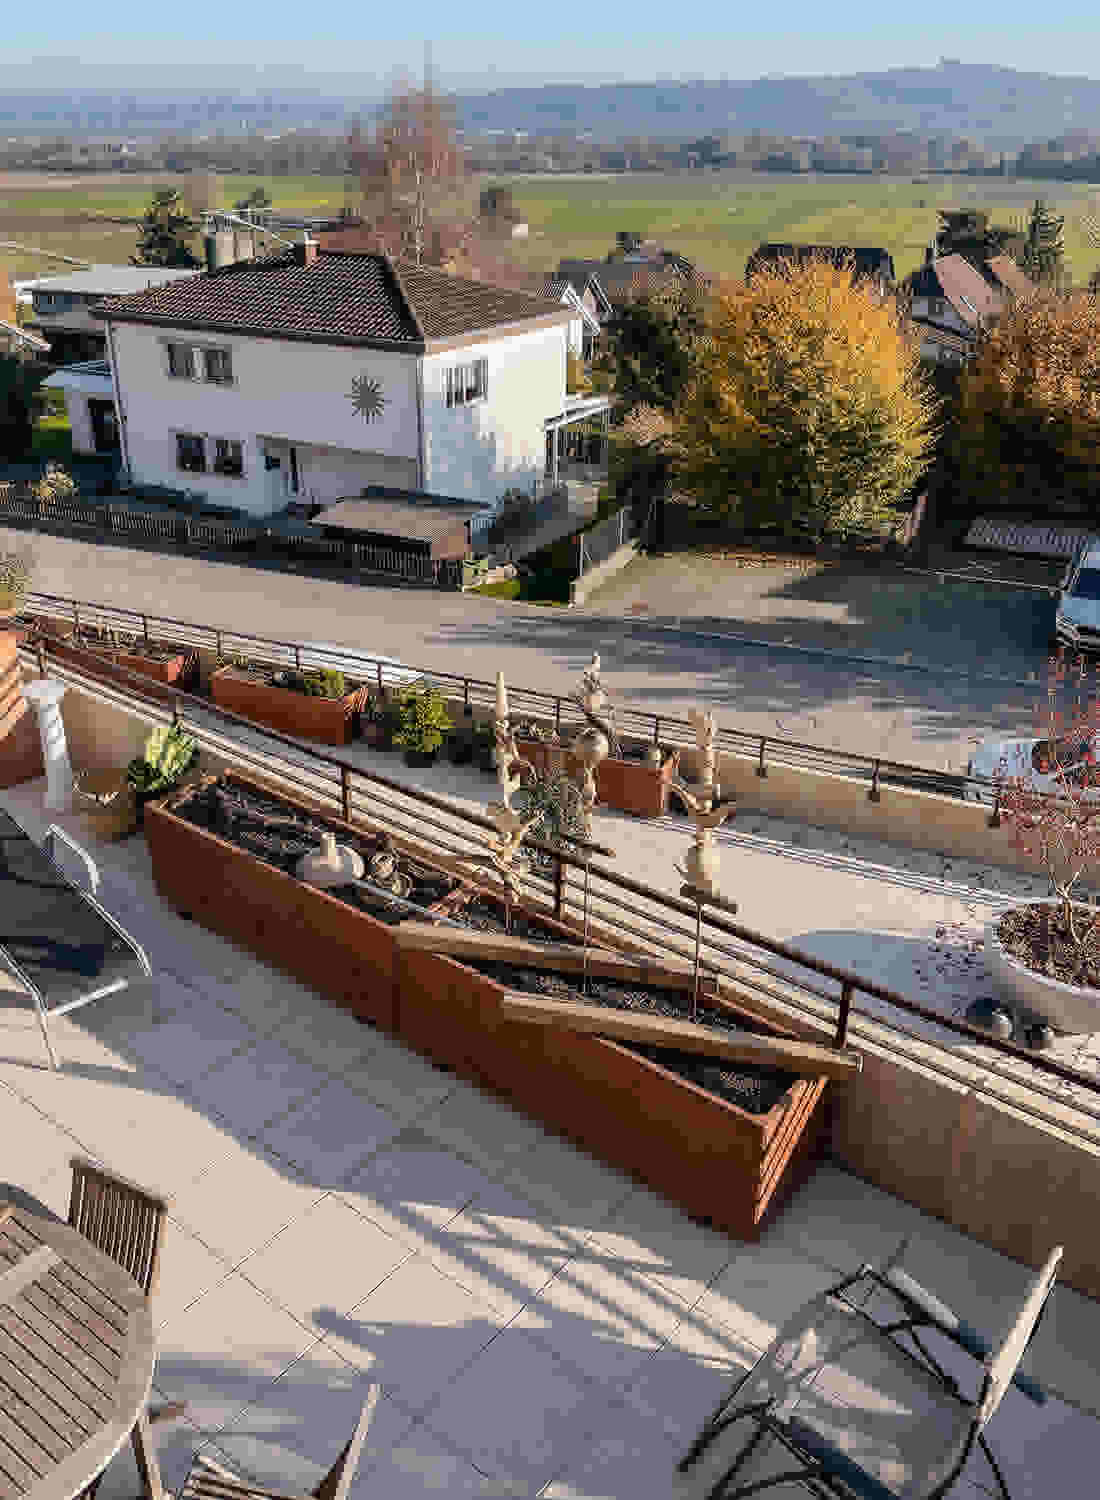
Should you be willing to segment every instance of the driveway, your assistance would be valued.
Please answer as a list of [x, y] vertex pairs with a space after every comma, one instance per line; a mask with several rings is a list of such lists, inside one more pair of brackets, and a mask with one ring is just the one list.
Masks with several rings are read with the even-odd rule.
[[[732, 620], [702, 617], [668, 628], [640, 617], [545, 609], [482, 597], [343, 583], [272, 570], [0, 528], [0, 548], [33, 547], [36, 589], [284, 639], [321, 640], [393, 657], [421, 667], [491, 679], [499, 668], [510, 682], [557, 693], [573, 692], [592, 651], [600, 651], [607, 685], [618, 702], [680, 717], [703, 700], [729, 725], [947, 769], [962, 769], [974, 744], [994, 734], [1003, 736], [1030, 728], [1037, 687], [958, 673], [963, 647], [954, 636], [945, 643], [945, 671], [926, 672], [775, 646], [747, 646], [711, 639], [709, 629], [730, 630]], [[1043, 653], [1034, 652], [1029, 669], [1040, 673]]]
[[[586, 611], [603, 615], [690, 620], [697, 628], [897, 657], [910, 651], [916, 661], [931, 661], [1026, 678], [1030, 671], [1042, 669], [1054, 624], [1055, 602], [1046, 592], [994, 582], [962, 581], [946, 576], [910, 573], [884, 567], [808, 563], [803, 566], [742, 566], [736, 559], [674, 551], [660, 557], [639, 556], [587, 600]], [[993, 570], [980, 559], [954, 557], [944, 564], [948, 572]], [[1001, 567], [1001, 576], [1023, 576], [1023, 566]]]

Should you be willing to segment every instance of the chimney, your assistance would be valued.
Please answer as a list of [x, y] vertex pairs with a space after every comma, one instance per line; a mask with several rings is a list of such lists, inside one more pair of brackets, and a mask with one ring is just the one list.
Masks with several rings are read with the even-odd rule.
[[314, 264], [317, 258], [318, 248], [317, 242], [312, 239], [308, 229], [304, 229], [301, 242], [294, 245], [294, 260], [296, 265], [308, 267]]

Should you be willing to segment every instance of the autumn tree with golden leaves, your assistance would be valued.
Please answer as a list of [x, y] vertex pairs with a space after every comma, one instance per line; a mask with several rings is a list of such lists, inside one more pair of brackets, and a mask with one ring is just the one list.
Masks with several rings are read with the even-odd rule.
[[985, 338], [961, 384], [957, 463], [963, 487], [976, 498], [991, 495], [1034, 504], [1036, 496], [1070, 496], [1093, 508], [1100, 500], [1100, 301], [1084, 292], [1064, 296], [1047, 290], [1008, 311]]
[[816, 259], [801, 267], [785, 264], [759, 271], [747, 282], [724, 287], [709, 301], [706, 331], [695, 347], [694, 372], [671, 420], [654, 410], [636, 410], [628, 423], [635, 441], [662, 448], [671, 457], [673, 483], [705, 506], [749, 530], [777, 527], [818, 540], [880, 528], [911, 492], [930, 464], [935, 437], [936, 398], [920, 366], [919, 354], [894, 307], [844, 269]]

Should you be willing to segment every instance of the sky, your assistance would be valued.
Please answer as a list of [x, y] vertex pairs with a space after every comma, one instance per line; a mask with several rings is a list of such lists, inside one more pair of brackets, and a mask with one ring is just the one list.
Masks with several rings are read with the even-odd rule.
[[[0, 87], [188, 85], [205, 78], [224, 86], [287, 85], [353, 87], [365, 96], [382, 93], [399, 68], [421, 72], [426, 38], [431, 40], [437, 77], [446, 87], [477, 89], [557, 81], [585, 83], [673, 78], [732, 78], [848, 73], [906, 66], [935, 66], [942, 54], [957, 60], [1074, 76], [1100, 74], [1100, 18], [1087, 0], [1066, 0], [1054, 25], [1033, 7], [976, 0], [965, 8], [966, 26], [957, 25], [960, 6], [932, 0], [894, 21], [883, 7], [860, 0], [826, 10], [812, 0], [789, 0], [769, 17], [747, 17], [723, 0], [698, 0], [684, 13], [659, 0], [605, 0], [593, 18], [571, 9], [488, 0], [460, 24], [456, 6], [420, 0], [413, 36], [400, 23], [394, 7], [371, 8], [349, 0], [330, 0], [320, 9], [260, 0], [236, 0], [232, 7], [151, 6], [144, 0], [118, 0], [105, 10], [78, 0], [53, 0], [47, 14], [22, 5], [5, 25]], [[690, 17], [691, 29], [676, 25], [680, 15]], [[322, 18], [324, 31], [308, 23]]]

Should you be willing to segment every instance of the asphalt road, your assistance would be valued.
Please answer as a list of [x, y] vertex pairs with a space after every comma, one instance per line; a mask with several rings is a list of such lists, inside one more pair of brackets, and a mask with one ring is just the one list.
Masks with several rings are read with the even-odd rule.
[[[321, 580], [295, 573], [0, 528], [0, 549], [33, 548], [35, 589], [283, 639], [325, 641], [400, 659], [418, 667], [491, 678], [502, 669], [508, 682], [549, 692], [572, 692], [593, 650], [601, 652], [604, 680], [615, 701], [680, 717], [702, 700], [725, 725], [949, 770], [962, 770], [974, 745], [991, 736], [1027, 731], [1040, 686], [961, 671], [949, 658], [937, 672], [874, 664], [851, 655], [716, 639], [691, 625], [665, 629], [653, 621], [518, 605], [490, 598]], [[1042, 673], [1043, 652], [1036, 650], [1035, 671]]]

